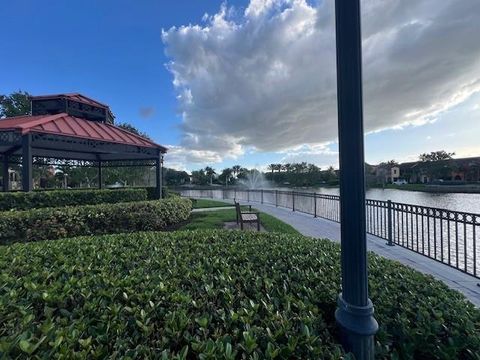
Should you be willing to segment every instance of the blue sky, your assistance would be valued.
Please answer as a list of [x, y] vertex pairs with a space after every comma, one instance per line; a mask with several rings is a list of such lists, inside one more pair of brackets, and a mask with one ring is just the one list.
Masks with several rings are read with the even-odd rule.
[[[147, 1], [137, 2], [126, 0], [103, 1], [91, 0], [74, 1], [55, 0], [46, 2], [33, 0], [2, 0], [2, 9], [0, 13], [0, 31], [4, 36], [8, 33], [8, 41], [2, 41], [0, 93], [7, 93], [21, 88], [35, 95], [52, 93], [79, 92], [109, 104], [119, 120], [129, 122], [149, 133], [160, 143], [174, 143], [178, 141], [176, 126], [180, 120], [176, 111], [176, 101], [172, 86], [172, 76], [163, 66], [168, 60], [165, 56], [161, 36], [162, 29], [201, 20], [205, 12], [217, 10], [221, 1], [190, 1], [186, 0], [164, 1]], [[140, 114], [141, 108], [155, 108], [151, 118], [143, 119]]]
[[[129, 122], [149, 134], [159, 143], [173, 147], [166, 163], [178, 168], [193, 169], [210, 164], [218, 169], [238, 163], [250, 167], [261, 167], [273, 162], [311, 161], [322, 167], [337, 164], [334, 104], [334, 81], [331, 1], [310, 2], [282, 0], [202, 1], [187, 0], [165, 1], [68, 1], [4, 0], [0, 13], [0, 31], [3, 36], [0, 60], [0, 94], [22, 89], [34, 95], [70, 92], [79, 92], [108, 104], [120, 122]], [[365, 96], [366, 140], [366, 159], [372, 163], [391, 159], [410, 160], [422, 152], [444, 149], [465, 156], [480, 155], [478, 141], [480, 108], [478, 55], [480, 46], [467, 37], [478, 25], [477, 19], [462, 13], [447, 15], [467, 20], [451, 33], [439, 26], [449, 10], [447, 6], [430, 16], [427, 24], [417, 12], [414, 26], [403, 35], [398, 31], [413, 22], [408, 13], [396, 15], [383, 24], [373, 20], [378, 0], [365, 1], [364, 42], [366, 92]], [[434, 32], [453, 44], [459, 36], [471, 52], [460, 56], [458, 49], [445, 47], [441, 56], [436, 53]], [[445, 69], [437, 68], [438, 74], [425, 70], [425, 64], [433, 64], [437, 58], [439, 63], [447, 61], [458, 70], [444, 78]], [[321, 59], [316, 69], [321, 75], [313, 77], [308, 68], [317, 58]], [[436, 4], [429, 0], [420, 0], [424, 12]], [[465, 13], [471, 13], [476, 2], [466, 0]], [[386, 37], [393, 29], [399, 33], [395, 40]], [[318, 44], [318, 52], [306, 53], [312, 44]], [[413, 64], [424, 60], [422, 74]], [[429, 43], [428, 54], [421, 53], [426, 46], [422, 41]], [[312, 93], [323, 94], [317, 98], [311, 98]], [[312, 86], [310, 79], [322, 85]], [[396, 0], [388, 0], [391, 4], [393, 10]]]

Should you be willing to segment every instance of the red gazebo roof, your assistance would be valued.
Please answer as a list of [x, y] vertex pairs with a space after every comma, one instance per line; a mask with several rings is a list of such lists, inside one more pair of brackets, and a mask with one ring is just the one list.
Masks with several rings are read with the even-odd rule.
[[55, 94], [36, 96], [32, 96], [31, 99], [34, 100], [41, 100], [61, 98], [66, 98], [66, 99], [84, 103], [93, 106], [100, 107], [105, 109], [109, 109], [109, 106], [98, 101], [90, 98], [86, 96], [79, 93], [67, 93], [63, 94]]
[[[99, 141], [103, 141], [121, 144], [160, 149], [163, 152], [167, 152], [166, 148], [152, 141], [113, 125], [106, 123], [87, 120], [64, 113], [50, 115], [22, 116], [0, 119], [0, 131], [18, 131], [22, 134], [33, 133], [43, 133], [87, 139]], [[78, 94], [68, 94], [72, 96]]]

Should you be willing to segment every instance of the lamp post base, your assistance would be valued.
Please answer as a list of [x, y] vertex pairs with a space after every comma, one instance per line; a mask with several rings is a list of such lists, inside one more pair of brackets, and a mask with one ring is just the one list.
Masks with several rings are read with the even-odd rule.
[[335, 318], [341, 329], [342, 342], [346, 350], [352, 352], [358, 360], [374, 360], [374, 336], [378, 329], [378, 324], [373, 316], [374, 310], [372, 303], [369, 298], [367, 306], [355, 306], [350, 304], [345, 301], [340, 292], [337, 302], [338, 307], [335, 313]]

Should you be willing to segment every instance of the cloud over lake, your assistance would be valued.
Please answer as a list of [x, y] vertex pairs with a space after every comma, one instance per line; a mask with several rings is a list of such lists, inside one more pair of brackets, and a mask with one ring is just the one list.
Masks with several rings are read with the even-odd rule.
[[[282, 151], [302, 146], [317, 147], [337, 139], [334, 10], [334, 0], [312, 2], [303, 0], [251, 0], [249, 6], [242, 10], [223, 6], [216, 14], [206, 15], [201, 23], [171, 28], [164, 31], [162, 36], [167, 56], [172, 60], [167, 66], [172, 74], [179, 107], [183, 120], [181, 127], [183, 136], [181, 146], [175, 150], [179, 156], [186, 148], [194, 151], [193, 160], [206, 156], [211, 159], [234, 158], [240, 156], [248, 147], [262, 151]], [[461, 103], [480, 89], [480, 0], [365, 0], [363, 4], [363, 29], [365, 130], [369, 132], [408, 125], [421, 125], [435, 120], [437, 115]]]

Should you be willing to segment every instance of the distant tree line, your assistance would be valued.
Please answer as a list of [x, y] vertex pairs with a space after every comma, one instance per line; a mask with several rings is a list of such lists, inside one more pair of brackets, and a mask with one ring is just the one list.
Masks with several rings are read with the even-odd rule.
[[255, 169], [248, 169], [240, 165], [225, 168], [219, 172], [210, 166], [204, 168], [192, 171], [191, 182], [196, 185], [239, 185], [251, 175], [255, 173], [262, 174], [266, 180], [272, 182], [273, 185], [286, 186], [316, 186], [324, 184], [333, 185], [338, 184], [338, 172], [332, 166], [325, 170], [321, 170], [317, 165], [304, 162], [299, 163], [269, 164], [267, 172], [263, 173]]
[[314, 164], [305, 162], [301, 162], [299, 163], [271, 164], [268, 167], [269, 172], [266, 173], [266, 178], [278, 185], [304, 186], [331, 185], [338, 185], [338, 172], [331, 166], [325, 170], [323, 170]]

